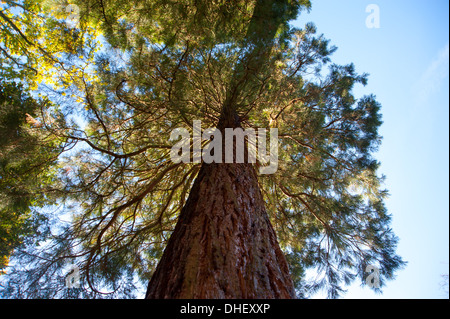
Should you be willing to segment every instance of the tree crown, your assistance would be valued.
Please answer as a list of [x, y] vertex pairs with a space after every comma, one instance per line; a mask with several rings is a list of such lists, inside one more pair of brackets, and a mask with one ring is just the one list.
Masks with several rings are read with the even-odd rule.
[[[383, 179], [376, 174], [379, 163], [372, 157], [381, 140], [377, 130], [381, 124], [380, 106], [373, 95], [357, 98], [351, 93], [355, 84], [367, 85], [367, 74], [357, 74], [353, 65], [340, 66], [331, 63], [330, 57], [336, 49], [310, 23], [301, 29], [292, 28], [289, 23], [303, 9], [309, 9], [310, 1], [188, 1], [146, 0], [130, 1], [74, 1], [80, 8], [80, 29], [68, 29], [64, 32], [80, 35], [79, 47], [89, 58], [76, 60], [68, 48], [70, 36], [56, 37], [58, 50], [64, 52], [59, 64], [52, 67], [53, 84], [48, 82], [42, 92], [61, 107], [43, 107], [41, 119], [46, 131], [74, 148], [59, 159], [58, 191], [66, 202], [74, 203], [71, 223], [51, 235], [52, 243], [40, 250], [48, 259], [34, 260], [35, 264], [54, 276], [48, 286], [56, 285], [63, 279], [62, 264], [70, 260], [80, 265], [87, 295], [107, 291], [129, 296], [131, 279], [136, 274], [144, 281], [149, 279], [184, 204], [200, 164], [175, 164], [170, 161], [170, 132], [177, 127], [192, 128], [193, 120], [201, 119], [205, 127], [216, 127], [221, 117], [231, 112], [237, 115], [243, 127], [277, 128], [279, 133], [279, 168], [276, 174], [258, 177], [270, 217], [289, 262], [300, 297], [326, 286], [330, 297], [337, 297], [346, 285], [358, 277], [364, 282], [368, 264], [379, 267], [382, 286], [404, 262], [394, 253], [397, 239], [389, 227], [390, 217], [383, 202], [388, 192], [381, 187]], [[34, 280], [25, 290], [32, 294], [58, 294], [57, 290], [48, 289], [40, 293]], [[97, 52], [93, 29], [103, 37], [106, 48]], [[305, 270], [315, 268], [319, 276], [312, 282], [305, 282]], [[41, 14], [52, 21], [58, 18], [44, 10]], [[37, 68], [38, 74], [46, 72]]]

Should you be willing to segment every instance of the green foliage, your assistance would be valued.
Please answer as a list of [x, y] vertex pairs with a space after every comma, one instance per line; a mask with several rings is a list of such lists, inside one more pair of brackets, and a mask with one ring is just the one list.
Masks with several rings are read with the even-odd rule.
[[0, 222], [0, 269], [6, 268], [11, 252], [31, 236], [40, 237], [39, 227], [45, 223], [45, 217], [37, 212], [37, 208], [49, 203], [50, 194], [46, 194], [45, 189], [51, 185], [55, 175], [54, 166], [59, 152], [56, 141], [48, 138], [41, 133], [42, 124], [35, 119], [40, 109], [40, 104], [26, 93], [21, 86], [13, 82], [1, 82], [0, 87]]
[[[50, 243], [33, 250], [29, 246], [20, 257], [47, 281], [41, 286], [32, 273], [18, 270], [10, 276], [4, 296], [67, 297], [62, 286], [64, 265], [75, 263], [80, 267], [82, 283], [78, 296], [91, 297], [133, 296], [136, 276], [141, 283], [149, 280], [177, 220], [199, 168], [199, 164], [175, 164], [170, 161], [170, 132], [179, 126], [192, 130], [192, 121], [201, 119], [204, 128], [216, 126], [225, 112], [237, 112], [244, 127], [276, 127], [279, 131], [279, 169], [276, 174], [260, 176], [259, 180], [271, 220], [291, 267], [291, 272], [300, 297], [307, 297], [317, 289], [326, 288], [330, 298], [338, 297], [345, 286], [357, 278], [364, 284], [367, 264], [380, 267], [381, 285], [385, 284], [404, 263], [395, 253], [397, 239], [390, 228], [390, 216], [383, 204], [388, 192], [382, 188], [383, 177], [376, 175], [379, 164], [372, 156], [381, 140], [377, 130], [381, 124], [380, 105], [372, 95], [358, 99], [351, 93], [355, 85], [367, 85], [367, 75], [358, 75], [353, 65], [342, 66], [331, 64], [331, 55], [335, 50], [323, 36], [317, 35], [313, 23], [301, 29], [290, 28], [289, 23], [301, 10], [310, 8], [310, 1], [220, 1], [160, 0], [104, 1], [74, 1], [80, 8], [80, 23], [86, 35], [78, 46], [84, 51], [86, 59], [76, 61], [68, 53], [54, 68], [60, 80], [48, 84], [48, 98], [56, 102], [43, 110], [42, 119], [46, 119], [45, 131], [58, 141], [67, 141], [73, 148], [59, 157], [58, 180], [52, 184], [66, 204], [64, 212], [71, 214], [70, 223], [53, 229]], [[89, 31], [94, 29], [108, 41], [107, 49], [96, 54], [95, 35]], [[58, 50], [67, 50], [68, 37], [59, 34], [55, 39]], [[309, 283], [306, 274], [313, 271], [317, 276]], [[22, 290], [14, 288], [19, 282]]]
[[[248, 35], [254, 32], [254, 37], [263, 34], [263, 31], [267, 31], [267, 22], [283, 29], [288, 29], [287, 21], [295, 18], [299, 10], [303, 8], [309, 8], [310, 4], [308, 0], [284, 1], [275, 2], [263, 0], [253, 1], [238, 0], [234, 1], [220, 0], [183, 0], [179, 1], [167, 0], [140, 0], [131, 2], [122, 0], [118, 1], [106, 0], [100, 2], [94, 1], [76, 1], [81, 9], [81, 16], [102, 29], [108, 41], [112, 46], [126, 50], [132, 50], [151, 43], [169, 46], [176, 46], [188, 42], [197, 47], [211, 48], [218, 44], [248, 41]], [[248, 31], [248, 26], [254, 14], [255, 7], [257, 8], [261, 23], [254, 25]]]
[[[97, 35], [94, 28], [80, 23], [78, 28], [69, 27], [66, 21], [68, 14], [65, 9], [69, 3], [55, 0], [20, 0], [16, 1], [4, 0], [0, 5], [0, 57], [2, 76], [22, 81], [25, 86], [35, 90], [43, 83], [51, 84], [57, 87], [64, 87], [64, 83], [76, 81], [82, 71], [92, 60], [93, 53], [97, 48], [94, 40]], [[45, 14], [49, 11], [53, 14]]]

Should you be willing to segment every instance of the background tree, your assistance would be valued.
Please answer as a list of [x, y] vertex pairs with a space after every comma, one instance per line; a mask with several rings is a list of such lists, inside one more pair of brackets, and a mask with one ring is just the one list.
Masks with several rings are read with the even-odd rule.
[[[67, 59], [78, 53], [82, 52], [83, 34], [88, 34], [82, 30], [69, 29], [62, 21], [58, 21], [58, 13], [53, 16], [45, 15], [43, 11], [46, 1], [6, 1], [1, 2], [0, 13], [0, 155], [0, 194], [1, 198], [0, 211], [1, 220], [0, 235], [0, 271], [7, 267], [11, 253], [15, 250], [44, 240], [48, 234], [49, 216], [43, 212], [42, 208], [53, 203], [56, 197], [54, 191], [57, 181], [56, 167], [59, 155], [70, 147], [64, 139], [57, 138], [52, 132], [45, 130], [41, 117], [42, 112], [51, 108], [57, 110], [55, 105], [35, 92], [42, 81], [51, 83], [57, 69], [67, 71], [65, 76], [70, 76], [74, 69]], [[53, 120], [61, 120], [54, 111]], [[63, 53], [66, 59], [63, 63], [61, 58]]]
[[[273, 175], [253, 176], [253, 166], [232, 164], [230, 169], [242, 174], [244, 181], [262, 195], [247, 195], [235, 181], [216, 190], [228, 203], [221, 206], [223, 214], [237, 217], [236, 228], [246, 230], [241, 210], [245, 203], [258, 203], [252, 209], [260, 208], [259, 214], [250, 213], [247, 221], [258, 221], [253, 227], [266, 230], [261, 238], [271, 250], [267, 255], [280, 257], [268, 264], [282, 270], [284, 263], [274, 233], [287, 259], [297, 295], [304, 298], [321, 287], [327, 288], [329, 297], [338, 297], [343, 288], [357, 277], [364, 283], [366, 266], [372, 264], [380, 268], [382, 286], [404, 262], [395, 254], [396, 238], [389, 227], [390, 219], [383, 202], [388, 193], [381, 188], [382, 179], [376, 172], [379, 164], [372, 156], [380, 141], [377, 128], [381, 125], [380, 106], [372, 95], [358, 99], [351, 94], [355, 84], [367, 84], [367, 75], [358, 75], [353, 65], [341, 66], [330, 64], [330, 55], [336, 50], [309, 23], [302, 29], [291, 28], [287, 23], [310, 5], [308, 1], [132, 1], [77, 1], [80, 8], [80, 24], [101, 30], [109, 44], [107, 49], [97, 54], [95, 66], [59, 69], [51, 90], [45, 91], [49, 98], [61, 105], [61, 110], [47, 108], [41, 118], [44, 128], [53, 135], [77, 145], [67, 156], [60, 156], [59, 193], [73, 205], [71, 222], [54, 230], [51, 242], [37, 250], [24, 250], [20, 257], [33, 266], [34, 273], [18, 270], [10, 275], [4, 295], [61, 296], [65, 264], [77, 262], [81, 270], [84, 296], [132, 296], [135, 275], [145, 284], [152, 277], [159, 261], [164, 264], [174, 252], [168, 242], [178, 220], [179, 225], [197, 210], [189, 208], [194, 200], [212, 191], [215, 184], [201, 183], [210, 176], [223, 176], [225, 181], [234, 173], [210, 169], [200, 163], [174, 164], [169, 157], [170, 145], [168, 138], [173, 128], [182, 127], [192, 130], [192, 120], [201, 119], [204, 127], [276, 127], [279, 131], [279, 170]], [[224, 288], [216, 296], [252, 296], [241, 290], [258, 270], [243, 267], [238, 289]], [[249, 251], [260, 243], [248, 243], [249, 232], [243, 231], [242, 245]], [[312, 282], [305, 282], [306, 269], [312, 269], [317, 275]], [[193, 276], [184, 272], [184, 286], [188, 287]], [[208, 262], [220, 260], [218, 252], [211, 252]], [[174, 296], [157, 289], [153, 296]], [[232, 223], [216, 231], [224, 236]], [[50, 121], [54, 113], [65, 120]], [[293, 297], [291, 292], [272, 296]], [[259, 256], [265, 252], [249, 254], [249, 259]], [[95, 51], [86, 45], [92, 58]], [[201, 184], [212, 186], [202, 191]], [[259, 265], [254, 260], [246, 265]]]
[[1, 82], [0, 87], [0, 194], [1, 199], [0, 210], [1, 225], [0, 230], [0, 270], [8, 266], [8, 261], [12, 251], [25, 241], [36, 241], [43, 237], [41, 233], [46, 221], [45, 216], [36, 211], [38, 208], [50, 203], [51, 193], [47, 192], [50, 186], [54, 183], [56, 176], [54, 166], [59, 154], [62, 150], [54, 136], [40, 130], [41, 124], [34, 117], [40, 109], [40, 103], [29, 96], [24, 90], [21, 85], [14, 82]]
[[16, 78], [35, 91], [40, 83], [55, 84], [56, 79], [63, 80], [62, 73], [66, 82], [73, 82], [78, 75], [83, 62], [85, 67], [93, 58], [93, 39], [96, 35], [95, 30], [88, 25], [78, 23], [76, 28], [67, 24], [68, 16], [67, 8], [70, 4], [66, 1], [40, 0], [24, 0], [14, 1], [6, 0], [1, 2], [0, 17], [0, 55], [2, 59], [3, 75], [9, 78]]

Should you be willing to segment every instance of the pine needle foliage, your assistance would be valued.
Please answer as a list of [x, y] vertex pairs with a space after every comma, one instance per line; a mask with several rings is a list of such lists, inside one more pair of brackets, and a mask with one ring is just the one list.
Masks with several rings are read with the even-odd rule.
[[[83, 297], [96, 298], [135, 297], [137, 287], [150, 279], [185, 202], [201, 163], [171, 163], [169, 135], [174, 128], [184, 127], [192, 132], [193, 120], [201, 120], [204, 128], [215, 127], [226, 108], [231, 107], [238, 115], [244, 128], [279, 128], [279, 168], [275, 174], [258, 176], [270, 218], [289, 263], [299, 297], [308, 297], [323, 287], [331, 298], [338, 298], [355, 278], [365, 285], [367, 265], [374, 265], [380, 269], [381, 288], [405, 263], [395, 252], [398, 239], [390, 228], [391, 217], [384, 204], [388, 193], [383, 186], [384, 177], [377, 174], [380, 164], [373, 156], [380, 144], [381, 107], [374, 95], [355, 97], [352, 92], [355, 85], [367, 85], [368, 74], [358, 74], [354, 65], [335, 65], [330, 58], [336, 49], [310, 22], [302, 28], [294, 28], [288, 23], [312, 5], [306, 0], [268, 1], [182, 0], [92, 1], [69, 1], [79, 6], [79, 28], [66, 29], [66, 33], [77, 35], [78, 42], [72, 43], [67, 36], [55, 36], [54, 57], [61, 51], [59, 62], [44, 70], [35, 65], [38, 74], [51, 74], [53, 81], [41, 82], [40, 91], [52, 104], [42, 109], [41, 119], [45, 132], [68, 145], [58, 158], [57, 180], [53, 184], [53, 192], [59, 194], [58, 202], [70, 221], [55, 223], [42, 246], [25, 248], [16, 256], [26, 267], [14, 269], [8, 276], [2, 294], [7, 297]], [[80, 268], [81, 288], [70, 295], [64, 287], [65, 272], [71, 263]], [[62, 23], [47, 6], [40, 7], [39, 15], [56, 23]], [[79, 48], [74, 51], [67, 49], [70, 43]]]

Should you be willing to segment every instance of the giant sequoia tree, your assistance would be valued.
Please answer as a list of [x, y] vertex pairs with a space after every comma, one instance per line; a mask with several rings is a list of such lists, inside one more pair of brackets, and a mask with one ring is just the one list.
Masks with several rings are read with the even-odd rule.
[[[78, 296], [131, 296], [139, 283], [145, 283], [147, 298], [291, 298], [307, 296], [325, 286], [330, 297], [337, 297], [345, 285], [358, 278], [365, 284], [367, 265], [379, 267], [382, 286], [404, 262], [394, 253], [397, 240], [389, 227], [390, 219], [383, 202], [387, 192], [381, 188], [382, 177], [377, 176], [378, 162], [371, 156], [381, 141], [377, 131], [381, 124], [380, 107], [373, 95], [357, 98], [352, 95], [353, 85], [366, 84], [367, 76], [357, 74], [353, 65], [332, 65], [329, 58], [335, 49], [309, 23], [301, 30], [288, 25], [301, 11], [310, 7], [309, 1], [282, 0], [224, 1], [159, 0], [103, 1], [74, 1], [80, 10], [77, 28], [61, 28], [58, 51], [37, 50], [43, 57], [55, 62], [49, 68], [37, 71], [48, 75], [38, 90], [54, 103], [41, 107], [40, 128], [71, 147], [59, 157], [59, 180], [46, 191], [57, 195], [66, 219], [52, 224], [52, 232], [40, 247], [24, 247], [16, 252], [16, 258], [28, 267], [11, 269], [2, 292], [10, 296], [64, 296], [64, 278], [68, 264], [78, 264], [82, 283]], [[237, 163], [173, 162], [169, 154], [174, 142], [169, 139], [174, 128], [184, 128], [193, 133], [193, 120], [201, 120], [204, 128], [213, 127], [224, 133], [227, 128], [278, 128], [278, 168], [276, 173], [257, 175], [264, 161]], [[41, 15], [56, 23], [61, 22], [42, 6]], [[103, 42], [106, 47], [96, 53], [95, 36]], [[202, 140], [205, 148], [211, 140]], [[307, 272], [315, 274], [308, 280]]]

